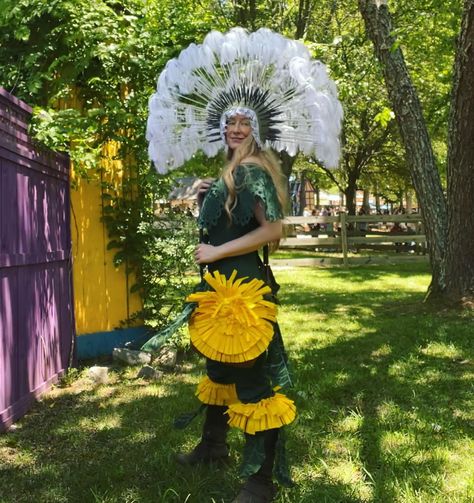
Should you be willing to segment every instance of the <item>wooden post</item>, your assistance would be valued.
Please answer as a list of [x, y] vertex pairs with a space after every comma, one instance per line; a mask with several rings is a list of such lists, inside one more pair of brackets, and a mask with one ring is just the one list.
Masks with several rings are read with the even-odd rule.
[[345, 211], [340, 213], [341, 236], [341, 244], [343, 256], [343, 263], [344, 267], [348, 267], [348, 259], [347, 255], [348, 253], [347, 230], [346, 219], [346, 215]]

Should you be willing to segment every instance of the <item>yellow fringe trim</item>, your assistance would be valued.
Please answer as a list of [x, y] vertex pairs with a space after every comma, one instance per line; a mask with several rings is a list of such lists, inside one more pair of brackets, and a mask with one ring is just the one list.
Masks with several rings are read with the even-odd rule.
[[207, 377], [204, 377], [198, 385], [196, 395], [201, 402], [208, 405], [229, 405], [239, 401], [236, 390], [235, 384], [222, 384], [214, 382]]
[[229, 425], [240, 429], [249, 434], [254, 434], [260, 431], [264, 431], [275, 428], [279, 428], [290, 423], [295, 419], [296, 413], [296, 409], [294, 402], [281, 393], [277, 393], [268, 399], [263, 399], [257, 403], [236, 403], [229, 406], [227, 413], [230, 418], [228, 422]]
[[198, 351], [208, 358], [225, 363], [242, 363], [255, 359], [266, 350], [273, 336], [274, 330], [272, 322], [276, 321], [276, 305], [264, 299], [263, 295], [272, 291], [263, 281], [256, 279], [243, 283], [246, 277], [235, 280], [238, 271], [234, 270], [229, 279], [215, 270], [214, 274], [207, 273], [204, 278], [214, 291], [199, 292], [189, 295], [186, 301], [199, 303], [189, 322], [189, 328], [191, 341]]

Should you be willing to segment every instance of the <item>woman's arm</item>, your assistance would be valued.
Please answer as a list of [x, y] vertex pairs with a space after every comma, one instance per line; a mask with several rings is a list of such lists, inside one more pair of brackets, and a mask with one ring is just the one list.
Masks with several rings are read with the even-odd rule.
[[245, 254], [259, 249], [264, 245], [270, 242], [279, 240], [281, 238], [283, 225], [281, 220], [271, 222], [266, 220], [263, 205], [257, 204], [255, 208], [255, 216], [260, 225], [259, 227], [240, 237], [217, 246], [202, 244], [198, 245], [195, 252], [195, 259], [198, 264], [204, 264], [211, 263], [224, 258]]

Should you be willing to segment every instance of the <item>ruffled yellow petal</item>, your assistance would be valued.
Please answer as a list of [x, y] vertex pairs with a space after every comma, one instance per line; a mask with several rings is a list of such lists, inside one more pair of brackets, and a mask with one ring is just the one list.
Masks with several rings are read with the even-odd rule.
[[201, 402], [210, 405], [229, 405], [239, 401], [236, 390], [235, 384], [222, 384], [214, 382], [207, 377], [204, 377], [198, 385], [196, 395]]
[[235, 279], [238, 271], [234, 271], [228, 280], [216, 270], [213, 275], [207, 273], [204, 278], [214, 291], [198, 292], [190, 295], [187, 300], [198, 304], [191, 318], [189, 325], [191, 341], [198, 351], [210, 359], [227, 363], [242, 363], [256, 358], [266, 350], [273, 336], [274, 329], [272, 324], [276, 319], [276, 305], [264, 299], [263, 295], [272, 291], [263, 281], [256, 279], [244, 283], [245, 278]]
[[278, 428], [291, 423], [295, 419], [296, 413], [296, 408], [293, 401], [281, 393], [277, 393], [273, 396], [255, 403], [249, 403], [245, 404], [240, 402], [229, 405], [227, 413], [229, 416], [229, 425], [240, 429], [249, 434], [254, 434], [260, 431], [265, 431], [269, 429]]

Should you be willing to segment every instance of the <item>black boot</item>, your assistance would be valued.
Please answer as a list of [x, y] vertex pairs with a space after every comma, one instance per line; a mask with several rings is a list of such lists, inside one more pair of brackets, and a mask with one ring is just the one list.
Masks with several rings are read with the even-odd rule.
[[229, 456], [229, 448], [226, 442], [226, 438], [229, 427], [227, 423], [228, 417], [224, 414], [227, 410], [227, 406], [208, 405], [206, 411], [206, 416], [203, 427], [202, 439], [190, 453], [178, 453], [176, 459], [180, 464], [185, 465], [206, 464], [212, 462], [227, 463]]
[[277, 492], [276, 486], [273, 482], [273, 476], [272, 476], [275, 457], [276, 444], [278, 436], [278, 429], [264, 431], [265, 437], [264, 441], [265, 455], [265, 459], [259, 471], [249, 477], [232, 503], [270, 503], [274, 498]]

